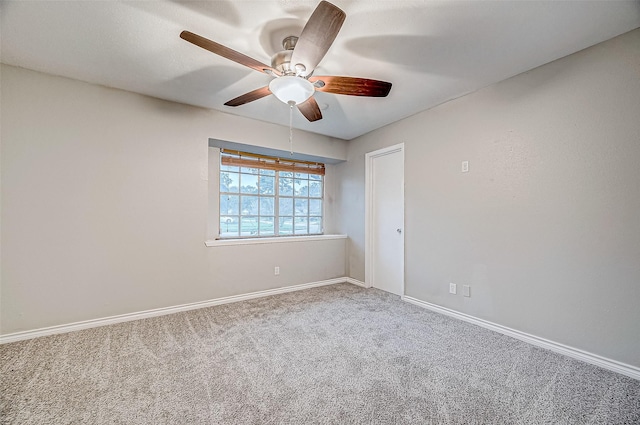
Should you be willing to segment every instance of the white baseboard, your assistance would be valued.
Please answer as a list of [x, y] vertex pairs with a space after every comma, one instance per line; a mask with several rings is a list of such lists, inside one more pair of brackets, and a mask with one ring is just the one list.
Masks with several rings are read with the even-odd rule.
[[345, 280], [348, 283], [365, 288], [368, 288], [368, 286], [363, 282], [350, 277], [346, 277]]
[[520, 340], [536, 346], [550, 350], [603, 368], [618, 373], [640, 380], [640, 368], [610, 359], [572, 347], [526, 333], [510, 328], [463, 313], [407, 296], [402, 296], [403, 300], [435, 312], [456, 318]]
[[284, 287], [244, 294], [185, 304], [113, 316], [42, 328], [27, 331], [17, 332], [0, 336], [0, 344], [8, 343], [56, 334], [64, 333], [113, 324], [159, 316], [218, 305], [231, 303], [301, 290], [317, 287], [347, 282], [347, 278], [343, 277], [315, 282]]

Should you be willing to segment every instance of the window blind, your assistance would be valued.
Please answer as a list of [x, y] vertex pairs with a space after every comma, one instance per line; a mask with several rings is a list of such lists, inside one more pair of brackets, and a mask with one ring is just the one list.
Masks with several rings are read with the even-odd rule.
[[267, 169], [278, 171], [286, 171], [300, 173], [307, 173], [321, 175], [325, 176], [325, 165], [322, 163], [281, 158], [225, 149], [221, 149], [221, 164], [231, 166], [236, 166]]

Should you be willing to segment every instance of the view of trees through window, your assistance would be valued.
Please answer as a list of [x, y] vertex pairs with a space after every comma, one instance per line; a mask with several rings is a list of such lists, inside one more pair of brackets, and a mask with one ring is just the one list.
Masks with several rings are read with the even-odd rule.
[[323, 188], [323, 175], [228, 165], [221, 165], [220, 178], [220, 234], [221, 238], [281, 236], [322, 234]]

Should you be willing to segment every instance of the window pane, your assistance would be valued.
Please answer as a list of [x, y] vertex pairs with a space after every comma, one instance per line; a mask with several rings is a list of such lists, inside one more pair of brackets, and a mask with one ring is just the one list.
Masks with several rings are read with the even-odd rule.
[[260, 197], [260, 216], [268, 215], [269, 216], [275, 215], [275, 210], [274, 206], [275, 198], [273, 197]]
[[288, 172], [282, 171], [280, 173], [280, 177], [291, 178], [293, 177], [293, 173], [292, 172]]
[[279, 215], [282, 216], [288, 216], [293, 215], [293, 198], [281, 198], [283, 197], [279, 198]]
[[307, 217], [295, 217], [294, 235], [295, 234], [308, 234], [308, 229], [307, 224], [308, 226], [308, 221]]
[[259, 185], [260, 183], [260, 194], [274, 194], [275, 192], [275, 177], [265, 176], [260, 176]]
[[294, 187], [295, 189], [295, 195], [298, 196], [308, 196], [309, 186], [309, 181], [307, 180], [303, 180], [297, 179], [296, 178]]
[[320, 199], [310, 199], [309, 202], [309, 215], [314, 216], [321, 216], [322, 214], [322, 200]]
[[270, 176], [275, 176], [275, 170], [273, 170], [261, 169], [260, 172], [261, 175]]
[[258, 207], [259, 197], [255, 196], [241, 196], [241, 215], [245, 216], [248, 215], [258, 215]]
[[[284, 196], [292, 196], [293, 194], [293, 183], [292, 179], [288, 178], [282, 178], [282, 176], [279, 180], [279, 195]], [[283, 174], [285, 173], [280, 173]]]
[[239, 174], [230, 172], [220, 172], [220, 192], [232, 192], [237, 193], [238, 191], [239, 183], [238, 185], [239, 179]]
[[295, 178], [298, 179], [307, 179], [309, 178], [309, 174], [305, 173], [295, 173]]
[[312, 234], [318, 234], [322, 233], [322, 219], [319, 217], [310, 217], [309, 220], [309, 233]]
[[258, 168], [252, 168], [242, 167], [240, 171], [242, 172], [240, 173], [257, 174], [258, 174], [259, 170]]
[[308, 209], [309, 207], [308, 201], [310, 201], [306, 198], [295, 198], [295, 215], [297, 216], [308, 215], [309, 211]]
[[262, 236], [274, 235], [274, 230], [275, 232], [274, 226], [275, 220], [274, 222], [274, 217], [266, 217], [262, 216], [260, 217], [259, 228], [259, 234]]
[[233, 217], [229, 216], [220, 216], [220, 235], [223, 237], [229, 237], [238, 236], [238, 229], [239, 221], [237, 216]]
[[241, 225], [240, 232], [241, 236], [256, 236], [258, 233], [258, 216], [242, 216], [241, 219]]
[[310, 181], [309, 194], [310, 197], [314, 197], [318, 198], [322, 197], [322, 182], [320, 181]]
[[316, 174], [309, 174], [309, 179], [314, 180], [322, 180], [322, 175]]
[[229, 171], [236, 172], [236, 174], [239, 170], [239, 168], [238, 166], [222, 165], [221, 163], [220, 170], [223, 171]]
[[220, 196], [220, 215], [239, 215], [239, 195], [224, 195], [224, 194]]
[[245, 193], [258, 194], [258, 175], [241, 174], [241, 193]]
[[280, 216], [279, 219], [279, 234], [282, 235], [289, 235], [293, 234], [293, 217], [286, 217]]

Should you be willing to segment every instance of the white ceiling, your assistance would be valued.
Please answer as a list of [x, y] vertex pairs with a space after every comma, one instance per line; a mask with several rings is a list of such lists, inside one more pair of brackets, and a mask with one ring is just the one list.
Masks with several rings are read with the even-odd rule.
[[[317, 102], [324, 108], [322, 120], [310, 123], [296, 110], [293, 127], [348, 140], [400, 119], [611, 38], [640, 26], [640, 1], [413, 1], [333, 0], [334, 4], [346, 11], [347, 18], [334, 44], [316, 70], [314, 75], [337, 75], [370, 78], [393, 82], [388, 98], [367, 98], [316, 93]], [[268, 64], [284, 36], [301, 29], [320, 0], [218, 1], [4, 1], [0, 2], [1, 24], [1, 59], [4, 63], [178, 102], [200, 106], [282, 125], [289, 124], [288, 106], [271, 96], [236, 108], [223, 106], [224, 102], [269, 83], [270, 77], [210, 53], [179, 38], [181, 30], [187, 30], [218, 42]]]

